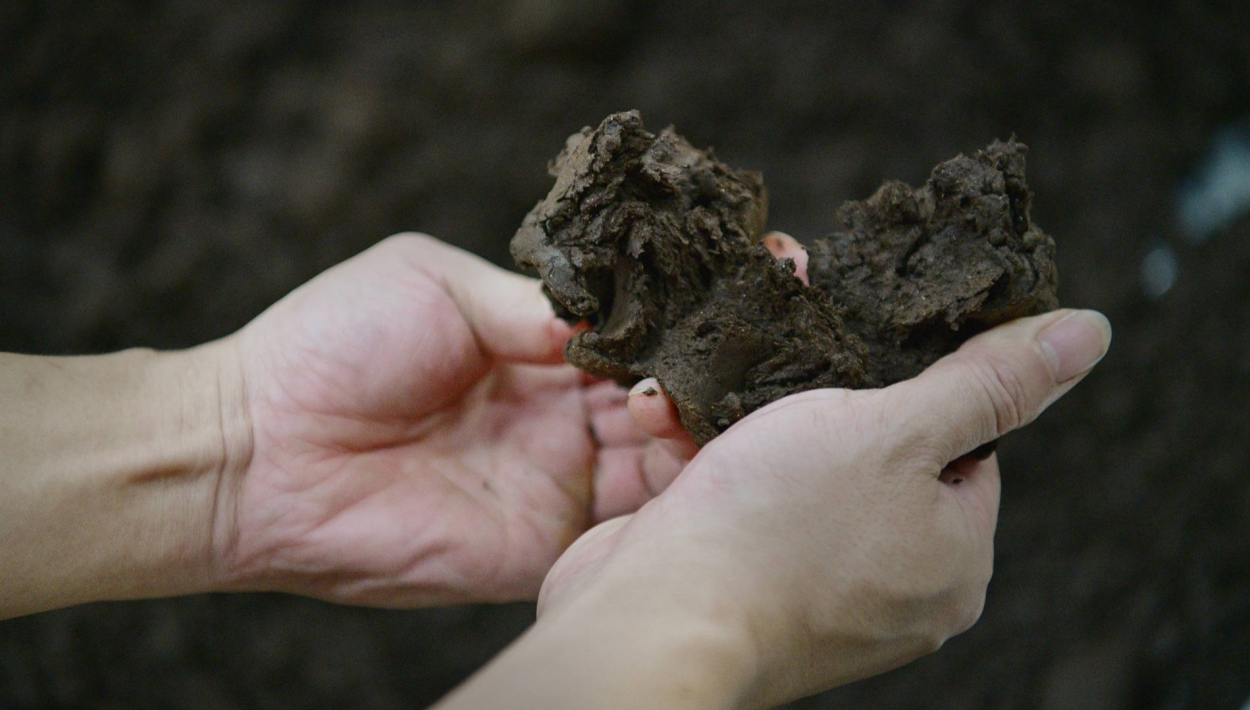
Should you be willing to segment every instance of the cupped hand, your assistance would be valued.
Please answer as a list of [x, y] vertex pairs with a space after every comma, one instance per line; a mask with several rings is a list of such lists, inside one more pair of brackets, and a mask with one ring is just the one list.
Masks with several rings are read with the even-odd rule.
[[1062, 311], [1010, 323], [977, 336], [914, 379], [879, 390], [818, 390], [787, 397], [744, 418], [705, 447], [664, 493], [631, 515], [609, 521], [588, 532], [562, 556], [543, 585], [537, 629], [592, 625], [606, 614], [631, 618], [635, 638], [680, 625], [724, 630], [750, 658], [733, 677], [740, 706], [765, 707], [901, 665], [969, 627], [979, 615], [991, 573], [999, 488], [997, 459], [979, 460], [969, 452], [1027, 423], [1077, 383], [1107, 350], [1111, 332], [1104, 317], [1089, 311]]
[[[653, 440], [632, 423], [624, 390], [611, 383], [594, 382], [561, 361], [561, 349], [572, 330], [555, 318], [536, 281], [506, 272], [426, 236], [401, 234], [332, 269], [285, 297], [230, 339], [240, 373], [251, 438], [245, 465], [223, 477], [215, 510], [214, 548], [228, 588], [282, 590], [350, 603], [405, 605], [533, 598], [552, 562], [586, 527], [609, 516], [632, 511], [662, 489], [682, 469], [681, 446]], [[663, 401], [652, 411], [666, 417]]]

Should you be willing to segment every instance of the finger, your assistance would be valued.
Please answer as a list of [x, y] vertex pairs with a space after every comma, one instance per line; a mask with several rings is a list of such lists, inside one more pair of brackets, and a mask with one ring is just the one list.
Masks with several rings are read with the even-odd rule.
[[689, 463], [694, 456], [675, 453], [672, 447], [664, 440], [654, 439], [645, 446], [641, 474], [646, 481], [648, 490], [655, 496], [662, 494], [673, 482]]
[[611, 380], [604, 380], [591, 377], [583, 379], [584, 385], [584, 396], [587, 409], [592, 412], [624, 407], [627, 400], [628, 391]]
[[608, 448], [600, 450], [594, 473], [591, 513], [593, 521], [605, 520], [634, 511], [656, 496], [644, 474], [644, 448], [639, 446]]
[[665, 449], [677, 459], [688, 461], [698, 453], [699, 449], [682, 423], [675, 405], [664, 392], [655, 378], [646, 378], [638, 383], [629, 391], [628, 400], [629, 413], [642, 431], [658, 440]]
[[[595, 471], [592, 519], [602, 520], [634, 511], [668, 487], [698, 450], [681, 424], [674, 406], [653, 378], [647, 378], [629, 392], [627, 408], [624, 389], [610, 383], [589, 388], [586, 393], [586, 400], [596, 438], [602, 446]], [[641, 425], [641, 421], [647, 424], [647, 431]]]
[[1052, 403], [1072, 388], [1107, 353], [1112, 331], [1106, 318], [1097, 312], [1065, 310], [1007, 323], [969, 340], [958, 351], [942, 359], [915, 378], [890, 387], [882, 392], [892, 398], [889, 411], [895, 414], [900, 426], [893, 427], [909, 445], [937, 458], [942, 465], [1032, 421]]
[[591, 514], [594, 522], [633, 512], [665, 490], [686, 466], [689, 460], [676, 457], [658, 440], [653, 439], [644, 445], [605, 448], [600, 450], [594, 474]]
[[490, 356], [509, 361], [543, 364], [561, 362], [563, 345], [572, 333], [572, 327], [555, 316], [550, 303], [542, 293], [540, 281], [508, 272], [468, 252], [453, 247], [426, 235], [402, 234], [386, 240], [400, 245], [413, 267], [437, 281], [454, 301], [474, 333], [481, 349]]
[[624, 388], [612, 381], [601, 381], [584, 388], [583, 395], [592, 433], [597, 443], [602, 446], [642, 445], [650, 439], [640, 428], [631, 416], [626, 405], [627, 401], [627, 392]]
[[620, 446], [640, 446], [646, 443], [650, 439], [638, 425], [625, 405], [622, 403], [616, 407], [590, 412], [590, 424], [595, 439], [600, 445], [609, 447]]
[[607, 379], [603, 378], [581, 370], [578, 371], [581, 372], [580, 384], [585, 387], [611, 381]]
[[795, 262], [795, 275], [802, 280], [804, 284], [809, 284], [807, 269], [809, 257], [805, 248], [794, 238], [784, 233], [774, 231], [764, 236], [762, 240], [763, 245], [778, 259], [790, 258]]

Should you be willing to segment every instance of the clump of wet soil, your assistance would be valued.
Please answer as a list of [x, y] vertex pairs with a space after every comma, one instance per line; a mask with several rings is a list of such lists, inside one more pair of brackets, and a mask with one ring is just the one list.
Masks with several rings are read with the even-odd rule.
[[558, 314], [571, 322], [587, 321], [591, 327], [570, 339], [565, 359], [585, 371], [628, 384], [653, 375], [669, 394], [696, 443], [706, 443], [750, 412], [789, 394], [822, 387], [875, 388], [910, 378], [978, 332], [1011, 319], [1057, 307], [1053, 240], [1030, 222], [1024, 146], [1016, 141], [995, 142], [970, 158], [962, 155], [937, 165], [921, 189], [890, 180], [865, 201], [844, 203], [839, 214], [843, 229], [811, 245], [807, 285], [796, 276], [793, 260], [776, 260], [761, 243], [768, 207], [761, 175], [730, 168], [668, 128], [655, 135], [647, 132], [638, 111], [612, 114], [597, 127], [573, 135], [549, 168], [557, 183], [527, 216], [512, 242], [512, 254], [520, 266], [536, 269]]

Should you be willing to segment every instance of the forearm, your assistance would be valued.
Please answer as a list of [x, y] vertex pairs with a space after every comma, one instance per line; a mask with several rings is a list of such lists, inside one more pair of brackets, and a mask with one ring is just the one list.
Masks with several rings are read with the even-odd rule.
[[241, 438], [222, 434], [238, 420], [231, 415], [242, 399], [239, 385], [221, 382], [223, 345], [214, 344], [174, 354], [135, 350], [100, 356], [54, 358], [1, 354], [0, 363], [0, 618], [97, 600], [162, 596], [210, 589], [215, 573], [211, 554], [218, 487], [227, 466], [244, 452], [231, 450]]

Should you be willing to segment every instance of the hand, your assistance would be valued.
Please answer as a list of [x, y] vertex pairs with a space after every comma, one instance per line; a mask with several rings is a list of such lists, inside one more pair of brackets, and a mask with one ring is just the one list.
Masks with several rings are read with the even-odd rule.
[[[901, 665], [969, 627], [979, 615], [991, 572], [999, 487], [997, 459], [978, 461], [967, 453], [1027, 423], [1076, 384], [1107, 350], [1111, 331], [1101, 314], [1067, 311], [1015, 321], [978, 336], [913, 380], [875, 391], [821, 390], [791, 396], [751, 414], [706, 446], [665, 492], [633, 515], [606, 522], [586, 534], [563, 555], [543, 585], [538, 624], [514, 652], [458, 696], [469, 701], [491, 693], [493, 678], [524, 666], [524, 650], [558, 657], [571, 638], [587, 639], [565, 665], [583, 664], [600, 694], [617, 680], [604, 659], [636, 677], [616, 683], [637, 692], [667, 681], [669, 698], [723, 698], [734, 706], [765, 707]], [[699, 656], [699, 633], [715, 651], [710, 672], [689, 672]], [[669, 639], [681, 652], [665, 653]], [[707, 692], [690, 693], [690, 682]], [[600, 649], [590, 640], [604, 636]]]
[[[217, 494], [214, 546], [229, 588], [282, 590], [350, 603], [405, 605], [533, 598], [554, 559], [590, 524], [637, 508], [665, 486], [684, 466], [683, 445], [648, 438], [630, 421], [624, 390], [611, 383], [595, 383], [562, 362], [561, 350], [572, 329], [554, 316], [536, 281], [505, 272], [426, 236], [397, 236], [330, 270], [290, 294], [230, 339], [241, 381], [251, 437], [246, 464], [225, 476]], [[662, 418], [669, 416], [661, 402], [650, 411]]]

